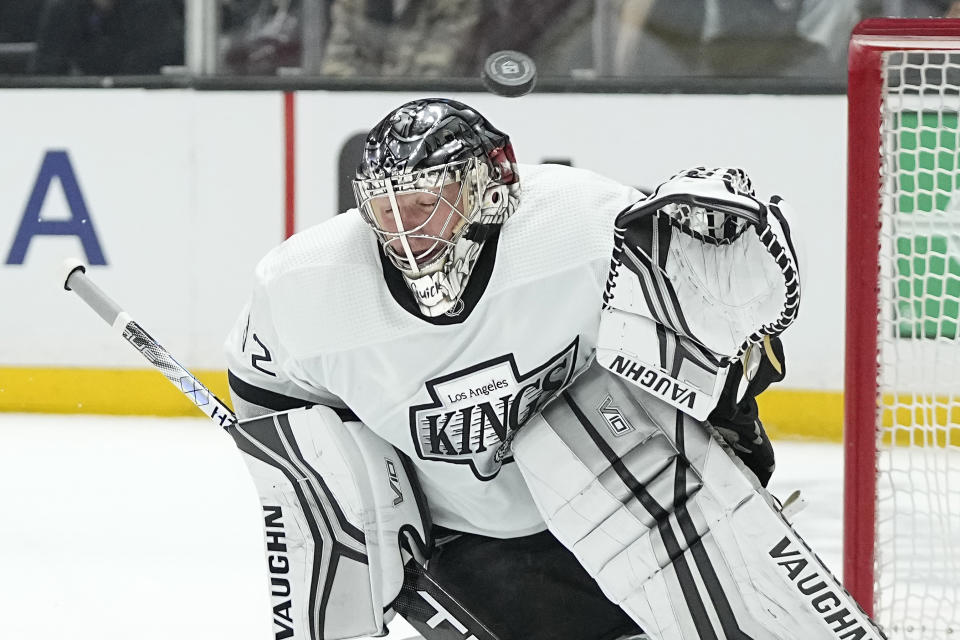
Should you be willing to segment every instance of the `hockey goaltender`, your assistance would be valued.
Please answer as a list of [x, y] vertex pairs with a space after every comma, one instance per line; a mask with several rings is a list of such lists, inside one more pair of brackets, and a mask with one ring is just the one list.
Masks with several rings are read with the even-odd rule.
[[332, 639], [383, 634], [392, 615], [401, 614], [427, 639], [527, 640], [704, 639], [854, 640], [884, 637], [792, 528], [764, 488], [773, 470], [773, 450], [757, 415], [755, 397], [785, 373], [780, 336], [798, 315], [801, 283], [788, 205], [782, 198], [760, 199], [742, 170], [697, 168], [676, 174], [648, 195], [587, 171], [556, 165], [517, 165], [509, 137], [466, 104], [428, 98], [398, 106], [370, 131], [354, 183], [357, 207], [295, 235], [267, 255], [256, 269], [252, 295], [226, 342], [232, 395], [241, 423], [233, 432], [258, 488], [263, 508], [276, 638]]

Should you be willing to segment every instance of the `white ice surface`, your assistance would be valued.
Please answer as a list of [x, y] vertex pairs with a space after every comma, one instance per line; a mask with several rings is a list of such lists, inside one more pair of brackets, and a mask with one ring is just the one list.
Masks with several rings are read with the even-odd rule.
[[[229, 436], [204, 419], [127, 418], [0, 414], [0, 628], [0, 640], [266, 640], [272, 637], [259, 507], [253, 485]], [[841, 568], [842, 454], [840, 445], [779, 442], [773, 492], [784, 499], [795, 487], [801, 489], [810, 506], [795, 518], [796, 528], [838, 576]], [[391, 624], [390, 638], [405, 638], [415, 634], [405, 622]]]

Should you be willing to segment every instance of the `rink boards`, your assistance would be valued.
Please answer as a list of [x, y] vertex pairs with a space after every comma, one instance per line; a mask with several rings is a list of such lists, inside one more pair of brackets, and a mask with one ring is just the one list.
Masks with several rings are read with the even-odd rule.
[[[282, 239], [289, 223], [299, 230], [333, 216], [345, 201], [344, 187], [361, 135], [395, 105], [416, 96], [400, 93], [301, 91], [286, 102], [282, 92], [199, 92], [187, 90], [4, 90], [0, 92], [0, 213], [0, 294], [0, 410], [175, 415], [193, 411], [162, 378], [146, 371], [137, 354], [59, 285], [59, 264], [68, 255], [92, 262], [90, 272], [144, 327], [219, 394], [226, 393], [221, 344], [250, 288], [252, 270], [258, 259]], [[774, 433], [839, 437], [841, 417], [846, 109], [844, 96], [605, 95], [535, 94], [514, 101], [483, 93], [453, 96], [473, 105], [510, 134], [521, 162], [561, 161], [649, 188], [678, 170], [692, 166], [741, 166], [749, 172], [762, 197], [780, 193], [800, 211], [806, 248], [802, 256], [806, 286], [800, 320], [787, 336], [788, 376], [782, 390], [768, 393], [763, 412]]]

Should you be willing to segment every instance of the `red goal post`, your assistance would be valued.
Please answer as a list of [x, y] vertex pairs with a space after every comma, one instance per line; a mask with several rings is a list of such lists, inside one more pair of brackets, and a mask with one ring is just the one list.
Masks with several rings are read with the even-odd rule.
[[895, 638], [960, 638], [960, 610], [960, 334], [958, 327], [960, 296], [960, 19], [868, 19], [854, 29], [849, 47], [845, 395], [844, 582], [853, 596]]

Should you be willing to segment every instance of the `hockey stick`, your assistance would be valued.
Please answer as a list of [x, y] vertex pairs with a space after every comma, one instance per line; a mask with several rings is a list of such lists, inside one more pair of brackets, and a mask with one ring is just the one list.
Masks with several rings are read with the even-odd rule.
[[196, 377], [180, 364], [126, 312], [111, 298], [87, 277], [85, 265], [75, 260], [67, 260], [65, 266], [64, 289], [74, 292], [143, 356], [204, 413], [213, 421], [228, 430], [237, 423], [237, 418], [228, 406], [205, 387]]
[[[235, 414], [139, 325], [129, 314], [87, 277], [85, 266], [74, 258], [64, 262], [65, 277], [63, 283], [64, 289], [75, 293], [173, 384], [213, 421], [229, 432], [238, 423]], [[403, 587], [392, 607], [428, 640], [459, 640], [468, 636], [478, 640], [499, 640], [461, 604], [446, 592], [418, 562], [412, 561], [406, 567]]]

